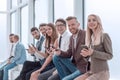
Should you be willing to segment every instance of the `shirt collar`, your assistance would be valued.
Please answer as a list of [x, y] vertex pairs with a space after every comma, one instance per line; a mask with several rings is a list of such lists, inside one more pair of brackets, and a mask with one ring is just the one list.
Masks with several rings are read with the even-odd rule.
[[40, 33], [40, 36], [38, 40], [36, 41], [40, 41], [40, 40], [42, 36]]
[[14, 45], [14, 47], [16, 47], [16, 45], [20, 42], [18, 41], [12, 45]]
[[59, 35], [63, 37], [66, 36], [67, 32], [68, 31], [63, 31], [65, 32], [61, 35]]
[[73, 35], [73, 39], [77, 38], [78, 34], [80, 30], [79, 29], [77, 33]]

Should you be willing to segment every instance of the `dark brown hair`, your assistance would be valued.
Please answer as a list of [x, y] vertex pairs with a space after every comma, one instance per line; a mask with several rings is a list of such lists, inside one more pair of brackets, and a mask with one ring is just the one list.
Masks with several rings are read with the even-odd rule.
[[32, 27], [31, 29], [31, 33], [32, 32], [36, 30], [39, 31], [37, 27]]
[[39, 28], [47, 25], [46, 23], [41, 23], [39, 26]]
[[48, 47], [50, 47], [51, 42], [53, 45], [55, 41], [58, 37], [58, 34], [55, 27], [53, 23], [48, 23], [47, 26], [51, 27], [53, 32], [52, 33], [52, 37], [51, 37], [46, 34], [46, 42], [45, 46]]
[[60, 18], [58, 19], [57, 19], [55, 23], [60, 22], [64, 24], [66, 27], [66, 21], [64, 19]]
[[8, 35], [10, 36], [14, 36], [14, 34], [12, 33], [10, 34]]

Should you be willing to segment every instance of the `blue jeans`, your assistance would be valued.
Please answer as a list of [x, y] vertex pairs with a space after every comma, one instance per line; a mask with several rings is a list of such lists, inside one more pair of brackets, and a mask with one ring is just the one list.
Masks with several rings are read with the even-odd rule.
[[69, 75], [63, 78], [62, 80], [73, 80], [80, 75], [81, 75], [81, 74], [79, 70], [76, 71]]
[[11, 63], [9, 64], [4, 67], [4, 71], [3, 80], [8, 80], [8, 70], [16, 66], [18, 64], [14, 63]]
[[65, 58], [55, 55], [54, 54], [53, 61], [53, 62], [56, 68], [61, 79], [62, 79], [66, 76], [76, 71], [77, 70], [78, 70], [75, 65], [71, 62], [70, 58]]

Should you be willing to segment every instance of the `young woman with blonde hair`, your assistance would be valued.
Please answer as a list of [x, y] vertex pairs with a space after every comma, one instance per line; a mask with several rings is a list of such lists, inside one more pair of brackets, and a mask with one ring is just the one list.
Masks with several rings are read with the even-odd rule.
[[109, 70], [107, 61], [111, 59], [112, 59], [113, 55], [112, 54], [112, 43], [110, 38], [108, 34], [103, 32], [102, 24], [100, 19], [99, 16], [95, 15], [96, 14], [92, 14], [88, 16], [87, 28], [86, 35], [86, 44], [89, 48], [88, 50], [86, 49], [82, 49], [81, 53], [80, 54], [85, 57], [90, 56], [90, 63], [91, 61], [90, 71], [89, 71], [86, 73], [76, 78], [75, 80], [109, 80]]

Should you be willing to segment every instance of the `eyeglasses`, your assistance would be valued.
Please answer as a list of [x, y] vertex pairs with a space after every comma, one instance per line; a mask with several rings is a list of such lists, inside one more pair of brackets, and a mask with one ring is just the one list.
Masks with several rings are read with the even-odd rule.
[[56, 25], [56, 27], [66, 26], [64, 25], [66, 24], [58, 24], [60, 25]]

